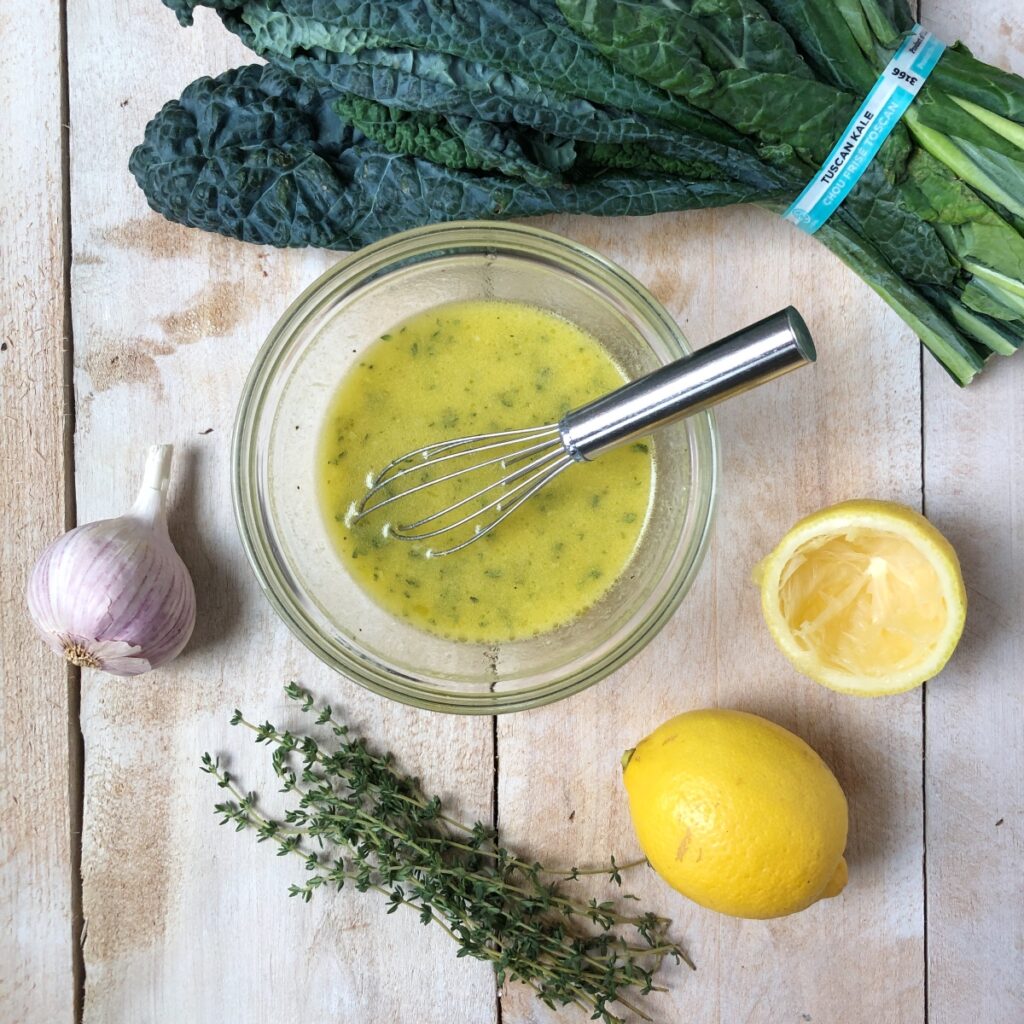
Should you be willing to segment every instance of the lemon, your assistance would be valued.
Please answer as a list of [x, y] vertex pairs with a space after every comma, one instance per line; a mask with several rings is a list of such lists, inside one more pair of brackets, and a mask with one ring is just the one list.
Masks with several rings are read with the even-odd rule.
[[956, 553], [940, 532], [919, 513], [902, 505], [882, 501], [858, 500], [842, 503], [810, 515], [796, 524], [754, 571], [754, 580], [760, 586], [764, 618], [778, 647], [800, 672], [835, 691], [875, 697], [906, 691], [935, 676], [950, 658], [962, 634], [966, 612], [966, 593]]
[[624, 777], [635, 832], [650, 864], [668, 884], [704, 907], [741, 918], [773, 918], [799, 912], [820, 899], [839, 894], [847, 881], [844, 853], [849, 815], [843, 791], [828, 767], [804, 741], [782, 727], [756, 715], [732, 710], [711, 709], [684, 713], [668, 721], [624, 756]]

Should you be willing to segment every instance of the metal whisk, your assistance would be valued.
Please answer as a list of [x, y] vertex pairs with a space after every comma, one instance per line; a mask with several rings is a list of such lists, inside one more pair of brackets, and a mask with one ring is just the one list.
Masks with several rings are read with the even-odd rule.
[[350, 525], [373, 513], [443, 483], [483, 472], [482, 486], [470, 494], [411, 523], [397, 525], [389, 519], [382, 528], [386, 536], [417, 542], [445, 536], [447, 543], [468, 529], [469, 537], [441, 549], [429, 548], [427, 558], [457, 552], [490, 532], [571, 465], [594, 458], [611, 449], [816, 360], [814, 344], [802, 317], [790, 307], [674, 362], [566, 414], [558, 424], [480, 434], [428, 444], [392, 460], [378, 475], [367, 481], [370, 490], [350, 510], [346, 521]]

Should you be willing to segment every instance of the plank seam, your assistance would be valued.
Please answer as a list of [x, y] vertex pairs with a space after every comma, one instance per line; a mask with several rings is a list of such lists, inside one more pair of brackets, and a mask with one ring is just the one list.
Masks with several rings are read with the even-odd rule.
[[[922, 954], [923, 960], [922, 973], [923, 1023], [928, 1024], [929, 1009], [928, 908], [927, 867], [927, 736], [926, 718], [927, 706], [927, 685], [921, 688], [921, 802], [922, 854], [921, 876], [922, 892]], [[925, 394], [926, 380], [923, 344], [919, 350], [919, 381], [920, 425], [921, 439], [920, 450], [921, 512], [927, 516], [926, 445], [925, 413], [926, 409]], [[922, 23], [924, 0], [918, 0], [915, 6], [917, 23]]]
[[[922, 976], [923, 1022], [928, 1024], [929, 1008], [928, 907], [927, 833], [927, 683], [921, 690], [921, 817], [922, 839], [922, 864], [921, 869], [923, 936], [922, 946], [923, 966]], [[924, 350], [923, 345], [920, 354], [920, 379], [919, 398], [920, 402], [921, 456], [920, 478], [921, 482], [921, 513], [927, 515], [926, 461], [925, 398], [925, 373]]]
[[[77, 524], [74, 439], [75, 433], [74, 352], [72, 299], [72, 237], [71, 214], [69, 57], [67, 0], [60, 0], [59, 14], [60, 84], [60, 118], [63, 311], [62, 315], [63, 473], [64, 526], [67, 531]], [[81, 731], [80, 714], [81, 670], [69, 664], [66, 677], [68, 716], [68, 786], [71, 914], [72, 1012], [76, 1024], [83, 1022], [85, 983], [83, 893], [81, 866], [84, 799], [84, 739]]]
[[[929, 1010], [928, 906], [927, 865], [927, 729], [926, 724], [927, 702], [927, 684], [921, 688], [921, 802], [922, 854], [921, 876], [922, 892], [922, 953], [923, 961], [922, 972], [923, 1024], [928, 1024]], [[926, 445], [925, 412], [926, 408], [925, 395], [926, 382], [924, 348], [921, 344], [919, 351], [919, 391], [921, 440], [920, 449], [921, 513], [927, 515]], [[922, 23], [924, 0], [918, 0], [915, 6], [917, 23]]]
[[[498, 719], [496, 715], [491, 717], [492, 733], [492, 826], [495, 831], [497, 840], [499, 804], [499, 766], [498, 743]], [[497, 985], [497, 978], [495, 975], [495, 1016], [496, 1024], [502, 1024], [503, 1017], [502, 1012], [501, 986]]]

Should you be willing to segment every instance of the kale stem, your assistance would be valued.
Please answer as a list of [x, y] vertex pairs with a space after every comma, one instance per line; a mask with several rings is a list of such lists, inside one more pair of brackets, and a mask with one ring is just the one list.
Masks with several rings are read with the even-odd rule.
[[904, 115], [903, 120], [920, 146], [975, 189], [994, 200], [1019, 217], [1024, 217], [1024, 206], [979, 167], [951, 138], [924, 124], [915, 108], [911, 107]]
[[909, 324], [955, 380], [965, 386], [982, 368], [985, 363], [954, 326], [897, 274], [893, 271], [873, 246], [846, 223], [840, 212], [819, 230], [818, 237], [845, 263], [853, 269]]

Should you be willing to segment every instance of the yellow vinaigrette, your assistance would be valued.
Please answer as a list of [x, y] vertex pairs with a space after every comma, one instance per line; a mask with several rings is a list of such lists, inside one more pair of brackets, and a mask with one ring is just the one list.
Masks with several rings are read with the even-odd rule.
[[[450, 303], [413, 317], [382, 335], [343, 379], [325, 417], [317, 454], [318, 496], [330, 537], [344, 566], [378, 605], [427, 631], [464, 641], [491, 642], [521, 639], [569, 623], [597, 601], [627, 567], [647, 519], [652, 494], [653, 462], [651, 442], [635, 443], [569, 469], [491, 533], [458, 553], [427, 560], [428, 542], [410, 542], [383, 537], [384, 511], [350, 527], [345, 522], [349, 507], [366, 491], [366, 479], [398, 455], [435, 440], [554, 422], [569, 410], [621, 385], [626, 378], [598, 342], [580, 328], [534, 306], [487, 300]], [[402, 503], [400, 519], [407, 522], [448, 503], [453, 495], [442, 486]]]

